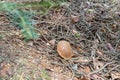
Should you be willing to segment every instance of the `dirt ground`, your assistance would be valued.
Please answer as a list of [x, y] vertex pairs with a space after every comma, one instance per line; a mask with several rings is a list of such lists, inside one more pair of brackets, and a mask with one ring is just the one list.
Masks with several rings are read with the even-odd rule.
[[[37, 15], [33, 18], [36, 22], [35, 27], [40, 32], [39, 34], [43, 33], [42, 34], [39, 38], [34, 40], [24, 41], [21, 31], [16, 27], [11, 25], [10, 22], [2, 12], [0, 14], [0, 80], [120, 80], [120, 0], [68, 0], [65, 4], [61, 5], [58, 9], [53, 8], [49, 11], [47, 15]], [[57, 48], [57, 43], [61, 40], [65, 40], [69, 42], [71, 44], [73, 51], [75, 54], [73, 57], [68, 60], [64, 60], [63, 58], [58, 55]]]

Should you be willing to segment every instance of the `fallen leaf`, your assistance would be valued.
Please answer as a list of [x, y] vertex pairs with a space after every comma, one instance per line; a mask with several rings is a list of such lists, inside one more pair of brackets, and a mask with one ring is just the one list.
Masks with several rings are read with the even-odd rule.
[[75, 76], [73, 80], [80, 80], [77, 78]]
[[106, 46], [109, 50], [113, 51], [114, 49], [110, 43], [107, 43]]
[[94, 64], [95, 70], [98, 70], [105, 64], [101, 62], [96, 60]]
[[50, 46], [50, 43], [46, 43], [47, 46]]
[[77, 16], [71, 15], [71, 19], [73, 23], [77, 23], [79, 20], [79, 16]]
[[91, 70], [89, 67], [90, 66], [84, 66], [84, 72], [87, 74], [92, 71]]
[[118, 49], [120, 49], [120, 45], [119, 44]]
[[77, 47], [77, 50], [81, 53], [85, 53], [85, 51], [79, 47]]
[[3, 63], [1, 67], [3, 68], [0, 70], [0, 76], [4, 77], [8, 76], [12, 74], [11, 69], [11, 65], [9, 64]]
[[79, 32], [75, 29], [72, 30], [73, 34], [77, 34]]
[[87, 59], [89, 58], [83, 57], [79, 57], [79, 59], [74, 62], [86, 63], [90, 62], [92, 60]]
[[99, 76], [96, 74], [92, 74], [91, 76], [93, 80], [105, 80], [103, 79]]
[[107, 30], [105, 28], [101, 28], [101, 32], [105, 33]]
[[102, 56], [103, 56], [104, 53], [101, 51], [103, 50], [97, 49], [97, 53]]
[[33, 46], [33, 42], [31, 41], [30, 41], [26, 44], [29, 46]]
[[111, 72], [111, 74], [112, 80], [115, 80], [120, 79], [120, 73], [116, 72]]
[[54, 46], [55, 45], [55, 41], [57, 40], [54, 39], [52, 40], [50, 40], [49, 43]]
[[117, 24], [113, 24], [112, 27], [113, 31], [114, 30], [117, 28]]
[[84, 76], [79, 79], [80, 80], [90, 80], [88, 77]]

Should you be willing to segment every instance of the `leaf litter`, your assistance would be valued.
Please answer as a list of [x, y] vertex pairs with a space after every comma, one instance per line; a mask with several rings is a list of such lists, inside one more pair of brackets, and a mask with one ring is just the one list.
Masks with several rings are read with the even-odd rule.
[[[108, 0], [104, 1], [92, 0], [94, 1], [88, 0], [67, 0], [68, 3], [69, 1], [69, 6], [61, 6], [58, 8], [54, 8], [49, 11], [47, 15], [42, 15], [38, 14], [35, 19], [37, 22], [35, 26], [38, 30], [39, 31], [41, 36], [37, 39], [26, 42], [23, 40], [23, 36], [21, 36], [21, 32], [17, 28], [13, 27], [9, 27], [11, 26], [9, 21], [5, 18], [4, 13], [1, 13], [0, 18], [0, 53], [0, 79], [23, 80], [77, 80], [115, 80], [120, 79], [120, 35], [119, 37], [120, 31], [120, 27], [119, 20], [120, 22], [119, 7], [119, 2], [116, 0], [112, 1]], [[56, 50], [57, 43], [61, 40], [64, 40], [69, 41], [72, 46], [73, 50], [76, 55], [74, 56], [69, 60], [65, 60], [59, 56]]]

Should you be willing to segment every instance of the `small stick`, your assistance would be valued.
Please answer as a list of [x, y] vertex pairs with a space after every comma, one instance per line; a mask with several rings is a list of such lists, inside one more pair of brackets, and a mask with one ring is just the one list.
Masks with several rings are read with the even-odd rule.
[[99, 69], [89, 73], [87, 74], [89, 75], [97, 73], [104, 69], [104, 68], [110, 64], [115, 63], [113, 62], [109, 62], [111, 63], [107, 63]]

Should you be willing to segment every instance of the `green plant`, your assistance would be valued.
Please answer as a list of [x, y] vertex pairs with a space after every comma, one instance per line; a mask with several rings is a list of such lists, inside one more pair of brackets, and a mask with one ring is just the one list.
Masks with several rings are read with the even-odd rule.
[[77, 38], [80, 38], [80, 33], [75, 33], [75, 37]]
[[20, 28], [23, 34], [24, 34], [25, 40], [33, 39], [38, 38], [38, 34], [36, 33], [34, 29], [32, 17], [34, 14], [31, 12], [26, 11], [28, 10], [23, 10], [19, 9], [19, 6], [21, 5], [18, 5], [15, 3], [1, 2], [0, 5], [0, 10], [5, 12], [7, 16], [7, 17], [10, 21], [11, 23], [12, 21], [12, 24], [19, 28], [19, 30]]
[[22, 33], [23, 33], [26, 40], [38, 38], [38, 34], [35, 32], [34, 28], [33, 24], [34, 26], [34, 21], [31, 19], [33, 14], [26, 11], [18, 10], [14, 10], [12, 11], [7, 13], [9, 19], [12, 23], [14, 25], [20, 29], [21, 29]]
[[0, 39], [2, 39], [3, 38], [0, 34]]
[[[34, 23], [35, 23], [33, 19], [31, 18], [36, 14], [42, 14], [40, 13], [46, 14], [50, 8], [57, 6], [59, 6], [61, 4], [59, 0], [59, 2], [54, 2], [50, 0], [43, 0], [39, 2], [27, 2], [21, 3], [5, 2], [0, 2], [0, 11], [4, 11], [6, 13], [7, 17], [10, 21], [14, 25], [20, 29], [21, 29], [22, 33], [24, 34], [25, 40], [34, 39], [39, 37], [36, 31], [35, 32]], [[32, 9], [30, 10], [25, 10], [27, 9]], [[32, 10], [33, 8], [34, 10], [34, 11]], [[38, 11], [39, 9], [40, 11], [40, 12]]]

